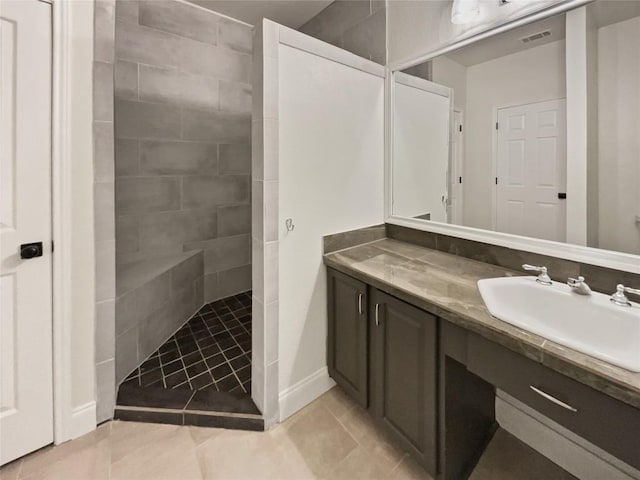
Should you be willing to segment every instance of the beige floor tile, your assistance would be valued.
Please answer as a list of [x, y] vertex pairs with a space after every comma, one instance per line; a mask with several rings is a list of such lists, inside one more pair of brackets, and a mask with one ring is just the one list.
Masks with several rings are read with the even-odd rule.
[[134, 453], [141, 447], [158, 441], [175, 434], [180, 427], [172, 425], [167, 425], [144, 423], [132, 422], [114, 421], [112, 424], [111, 434], [109, 436], [109, 442], [111, 450], [111, 459], [112, 463], [116, 462], [125, 457]]
[[110, 469], [110, 455], [108, 443], [105, 439], [91, 445], [87, 445], [82, 449], [69, 454], [60, 459], [34, 471], [29, 473], [23, 471], [19, 479], [30, 480], [108, 480]]
[[350, 453], [358, 444], [345, 428], [327, 408], [320, 404], [296, 419], [286, 429], [287, 434], [313, 472], [318, 476], [324, 476]]
[[326, 480], [384, 480], [388, 479], [391, 473], [399, 464], [403, 458], [404, 454], [390, 445], [381, 443], [372, 448], [359, 446], [355, 449], [339, 464], [326, 475]]
[[334, 387], [319, 398], [315, 403], [319, 403], [324, 405], [336, 418], [340, 419], [357, 405], [343, 390], [337, 387]]
[[391, 474], [389, 478], [391, 480], [434, 480], [417, 462], [407, 455], [406, 455], [398, 466]]
[[386, 441], [386, 437], [380, 428], [376, 426], [372, 418], [364, 408], [357, 406], [343, 416], [340, 421], [358, 443], [363, 446], [369, 447], [373, 447], [381, 441]]
[[313, 473], [287, 435], [282, 429], [276, 432], [254, 432], [228, 431], [199, 446], [197, 450], [201, 464], [204, 478], [214, 480], [253, 480], [257, 479], [302, 480], [315, 478]]
[[78, 455], [84, 456], [100, 442], [109, 436], [111, 428], [110, 422], [98, 427], [95, 431], [71, 441], [66, 442], [59, 445], [46, 447], [35, 452], [29, 455], [24, 458], [20, 474], [20, 478], [25, 478], [33, 476], [39, 471], [46, 468], [49, 469], [58, 461], [67, 460]]
[[196, 446], [197, 446], [221, 434], [225, 431], [224, 429], [210, 428], [190, 426], [191, 427], [187, 427], [192, 438]]
[[18, 459], [4, 466], [0, 467], [0, 480], [17, 480], [21, 469], [22, 463], [22, 459]]
[[169, 434], [147, 442], [136, 449], [135, 453], [127, 455], [111, 464], [111, 480], [202, 480], [202, 475], [199, 462], [196, 453], [196, 447], [188, 428], [174, 428]]

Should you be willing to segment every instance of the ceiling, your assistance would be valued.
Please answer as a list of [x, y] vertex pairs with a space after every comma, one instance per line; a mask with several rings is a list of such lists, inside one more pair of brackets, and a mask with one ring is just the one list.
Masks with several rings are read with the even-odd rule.
[[291, 28], [299, 28], [329, 5], [334, 0], [188, 0], [205, 8], [252, 25], [257, 25], [264, 17]]
[[[565, 39], [565, 14], [560, 14], [492, 36], [448, 54], [447, 57], [465, 66], [474, 65], [532, 48], [560, 40]], [[551, 35], [525, 44], [520, 39], [545, 30], [551, 31]]]

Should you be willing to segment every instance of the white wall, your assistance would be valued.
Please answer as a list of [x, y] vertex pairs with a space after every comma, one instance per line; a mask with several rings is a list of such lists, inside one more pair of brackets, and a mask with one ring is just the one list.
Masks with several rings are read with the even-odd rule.
[[598, 30], [599, 148], [599, 248], [632, 253], [640, 253], [640, 226], [635, 224], [635, 216], [640, 214], [640, 28], [640, 16], [626, 21], [604, 27]]
[[488, 0], [480, 0], [481, 14], [477, 21], [464, 25], [454, 25], [450, 22], [451, 0], [433, 0], [425, 1], [403, 0], [394, 0], [387, 2], [387, 43], [388, 55], [387, 62], [391, 64], [401, 61], [410, 60], [418, 56], [432, 51], [458, 40], [519, 18], [536, 11], [558, 3], [562, 3], [562, 0], [539, 0], [532, 2], [516, 1], [500, 6], [498, 1]]
[[494, 160], [495, 116], [497, 108], [562, 98], [566, 97], [565, 64], [565, 41], [558, 41], [472, 66], [467, 68], [467, 101], [465, 111], [464, 217], [466, 226], [488, 229], [492, 229], [494, 175], [493, 164]]
[[466, 106], [467, 97], [466, 93], [467, 89], [467, 67], [456, 62], [444, 56], [439, 56], [432, 60], [432, 80], [436, 83], [447, 86], [453, 89], [454, 109], [463, 112]]
[[[326, 340], [327, 336], [326, 272], [322, 262], [322, 236], [382, 223], [384, 195], [384, 81], [382, 77], [281, 44], [279, 48], [279, 271], [279, 333], [278, 344], [280, 416], [282, 420], [332, 385], [327, 372]], [[296, 228], [288, 234], [284, 226], [287, 218], [292, 218]], [[325, 45], [333, 53], [339, 49]]]

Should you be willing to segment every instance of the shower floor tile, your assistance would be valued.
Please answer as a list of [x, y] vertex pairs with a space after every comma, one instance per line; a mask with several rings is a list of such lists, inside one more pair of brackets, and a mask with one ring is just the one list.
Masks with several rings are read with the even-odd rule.
[[251, 398], [251, 291], [206, 304], [177, 332], [120, 384], [114, 416], [118, 419], [135, 421], [252, 430], [263, 430], [264, 423], [260, 413]]
[[176, 390], [210, 390], [222, 392], [251, 393], [251, 292], [249, 291], [205, 305], [173, 336], [146, 360], [142, 365], [126, 378], [122, 385], [156, 389], [160, 388]]

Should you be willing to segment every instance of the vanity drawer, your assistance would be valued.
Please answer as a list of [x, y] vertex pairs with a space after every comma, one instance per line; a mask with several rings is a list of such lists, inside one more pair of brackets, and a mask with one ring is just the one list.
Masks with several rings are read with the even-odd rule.
[[636, 468], [640, 468], [640, 444], [637, 439], [640, 434], [640, 410], [612, 398], [534, 361], [474, 334], [468, 336], [467, 368], [472, 372], [575, 433]]

